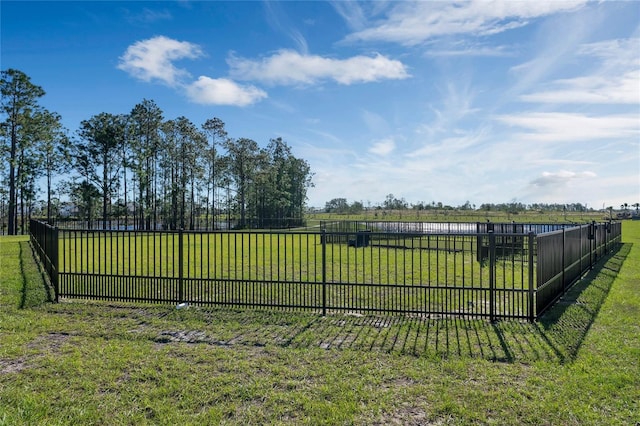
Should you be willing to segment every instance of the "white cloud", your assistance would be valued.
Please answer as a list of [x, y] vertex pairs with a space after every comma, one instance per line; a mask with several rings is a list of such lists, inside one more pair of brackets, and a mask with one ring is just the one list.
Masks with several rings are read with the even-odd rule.
[[254, 86], [241, 85], [229, 79], [223, 78], [212, 78], [205, 76], [200, 76], [197, 80], [190, 82], [186, 81], [190, 75], [185, 69], [177, 68], [172, 62], [182, 59], [193, 59], [204, 55], [199, 46], [191, 43], [178, 41], [162, 36], [158, 36], [153, 38], [139, 41], [129, 46], [121, 58], [118, 68], [145, 82], [160, 82], [184, 92], [189, 99], [195, 103], [209, 105], [224, 105], [247, 106], [267, 97], [266, 92]]
[[612, 40], [603, 42], [586, 44], [577, 49], [580, 56], [587, 56], [590, 61], [600, 59], [600, 66], [586, 75], [574, 78], [557, 80], [550, 84], [550, 89], [521, 96], [522, 100], [529, 102], [552, 103], [609, 104], [640, 104], [640, 54], [640, 38]]
[[562, 170], [557, 172], [543, 172], [541, 176], [533, 180], [530, 184], [534, 186], [541, 187], [564, 185], [570, 181], [578, 179], [591, 179], [597, 177], [596, 173], [590, 171], [580, 172], [573, 172], [565, 170]]
[[640, 69], [622, 75], [609, 77], [596, 75], [592, 76], [558, 80], [552, 84], [558, 89], [539, 92], [521, 96], [522, 100], [527, 102], [550, 103], [608, 104], [640, 104]]
[[208, 105], [225, 105], [246, 106], [255, 103], [267, 97], [267, 93], [260, 89], [253, 86], [246, 86], [240, 85], [233, 81], [226, 78], [214, 79], [204, 76], [200, 76], [196, 81], [186, 86], [186, 92], [190, 100], [196, 103]]
[[637, 50], [640, 49], [640, 38], [634, 37], [630, 38], [607, 40], [599, 42], [583, 44], [578, 51], [580, 55], [599, 57], [609, 62], [613, 66], [640, 66], [640, 57]]
[[421, 161], [425, 158], [436, 158], [440, 156], [444, 159], [446, 156], [455, 162], [459, 162], [464, 152], [468, 149], [477, 145], [486, 138], [486, 134], [482, 130], [477, 133], [471, 133], [453, 137], [447, 137], [436, 143], [426, 144], [418, 149], [406, 155], [410, 158], [415, 158]]
[[199, 46], [191, 43], [178, 41], [162, 36], [159, 36], [139, 41], [131, 45], [120, 58], [118, 68], [128, 73], [135, 78], [148, 82], [156, 80], [173, 87], [189, 75], [187, 71], [174, 66], [172, 62], [182, 59], [194, 59], [203, 55]]
[[486, 57], [502, 57], [515, 56], [511, 46], [501, 45], [492, 46], [474, 43], [455, 42], [448, 45], [439, 44], [437, 48], [428, 50], [425, 55], [432, 57]]
[[435, 37], [460, 34], [479, 35], [488, 35], [502, 32], [525, 25], [532, 19], [556, 13], [575, 10], [583, 5], [586, 1], [579, 0], [575, 1], [482, 1], [460, 2], [429, 2], [423, 1], [394, 3], [386, 18], [369, 27], [351, 34], [346, 40], [360, 40], [371, 41], [380, 40], [410, 45], [418, 44]]
[[394, 150], [396, 146], [394, 140], [388, 138], [376, 142], [368, 151], [372, 153], [381, 156], [385, 156], [389, 154]]
[[546, 142], [580, 141], [613, 138], [631, 138], [640, 136], [640, 123], [637, 114], [589, 116], [575, 113], [562, 113], [558, 112], [544, 113], [539, 112], [497, 116], [497, 119], [509, 125], [525, 128], [531, 132], [513, 135], [522, 139]]
[[255, 80], [273, 84], [290, 85], [315, 83], [324, 80], [332, 80], [345, 85], [372, 82], [389, 79], [404, 79], [409, 77], [406, 67], [399, 61], [390, 59], [382, 55], [378, 54], [372, 57], [364, 56], [356, 56], [345, 59], [337, 59], [327, 58], [316, 55], [306, 55], [290, 50], [280, 50], [276, 54], [258, 61], [231, 56], [228, 60], [231, 70], [230, 74], [235, 78], [245, 80]]

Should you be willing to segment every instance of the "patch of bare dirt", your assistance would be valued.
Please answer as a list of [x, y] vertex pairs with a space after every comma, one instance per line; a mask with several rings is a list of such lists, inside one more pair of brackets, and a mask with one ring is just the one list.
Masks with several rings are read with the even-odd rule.
[[18, 373], [30, 367], [37, 358], [42, 357], [44, 353], [58, 352], [61, 346], [67, 341], [70, 336], [68, 333], [49, 333], [37, 337], [25, 346], [29, 349], [38, 351], [36, 354], [30, 356], [26, 356], [11, 360], [9, 359], [0, 359], [0, 374]]
[[155, 340], [158, 343], [183, 342], [186, 343], [210, 343], [210, 340], [204, 332], [200, 331], [191, 331], [161, 331]]
[[25, 358], [22, 358], [14, 360], [0, 360], [0, 374], [5, 374], [16, 373], [28, 368], [28, 364]]

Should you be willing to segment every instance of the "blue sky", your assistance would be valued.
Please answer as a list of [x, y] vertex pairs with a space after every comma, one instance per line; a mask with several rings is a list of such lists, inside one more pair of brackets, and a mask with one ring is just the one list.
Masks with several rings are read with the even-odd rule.
[[313, 168], [315, 187], [309, 190], [309, 206], [320, 206], [338, 196], [376, 206], [390, 193], [411, 203], [439, 201], [451, 205], [511, 202], [583, 203], [595, 208], [640, 202], [640, 2], [528, 1], [490, 2], [347, 2], [219, 2], [215, 1], [69, 2], [1, 1], [1, 68], [19, 68], [48, 93], [40, 103], [62, 115], [66, 127], [75, 133], [81, 121], [101, 112], [126, 113], [145, 98], [154, 100], [169, 119], [185, 116], [197, 125], [214, 116], [223, 120], [231, 137], [248, 137], [265, 147], [270, 138], [281, 137]]

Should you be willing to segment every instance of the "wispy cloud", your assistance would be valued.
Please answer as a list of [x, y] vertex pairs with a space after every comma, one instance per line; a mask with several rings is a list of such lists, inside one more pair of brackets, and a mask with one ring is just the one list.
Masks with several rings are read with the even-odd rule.
[[432, 136], [443, 132], [447, 132], [456, 127], [458, 122], [469, 116], [481, 111], [474, 103], [476, 95], [475, 89], [471, 85], [469, 79], [465, 78], [460, 78], [456, 80], [448, 80], [437, 86], [439, 96], [436, 97], [442, 101], [438, 104], [429, 106], [435, 118], [429, 122], [425, 122], [420, 128], [420, 133], [425, 133]]
[[201, 48], [195, 44], [179, 41], [162, 36], [159, 36], [139, 41], [131, 45], [120, 58], [118, 68], [128, 73], [135, 78], [147, 82], [157, 81], [170, 86], [174, 86], [191, 75], [185, 69], [177, 68], [172, 62], [182, 59], [194, 59], [203, 55]]
[[458, 40], [454, 42], [444, 43], [438, 43], [438, 48], [431, 48], [426, 51], [426, 55], [432, 57], [503, 57], [514, 56], [515, 54], [512, 47], [505, 45], [490, 45], [479, 43], [471, 43], [464, 40]]
[[131, 24], [149, 24], [165, 20], [172, 20], [173, 18], [172, 14], [168, 11], [166, 9], [161, 11], [144, 8], [141, 12], [137, 13], [132, 13], [128, 10], [125, 11], [125, 19]]
[[[401, 2], [393, 3], [385, 18], [377, 21], [367, 27], [348, 36], [346, 40], [381, 41], [393, 42], [407, 45], [416, 45], [432, 38], [451, 35], [466, 35], [481, 36], [494, 34], [527, 25], [528, 20], [556, 13], [575, 10], [587, 2], [582, 0], [575, 1], [484, 1], [462, 2]], [[338, 8], [343, 17], [353, 18], [354, 14], [347, 14], [344, 8]]]
[[549, 84], [547, 89], [521, 96], [521, 100], [528, 102], [549, 103], [611, 104], [640, 104], [640, 55], [636, 52], [640, 51], [640, 38], [616, 40], [582, 45], [577, 54], [587, 56], [590, 61], [600, 60], [600, 66], [585, 75], [573, 78], [556, 80]]
[[331, 80], [344, 85], [373, 82], [391, 79], [404, 79], [410, 77], [406, 67], [402, 62], [390, 59], [380, 54], [371, 57], [367, 56], [356, 56], [345, 59], [338, 59], [328, 58], [316, 55], [308, 55], [285, 49], [279, 51], [273, 55], [259, 60], [254, 60], [232, 56], [227, 61], [231, 69], [230, 74], [236, 79], [260, 81], [268, 84], [289, 85], [307, 85], [327, 80]]
[[586, 178], [590, 179], [596, 177], [596, 173], [590, 171], [578, 172], [574, 172], [565, 170], [561, 170], [557, 172], [543, 172], [541, 176], [533, 180], [530, 184], [534, 186], [541, 187], [555, 186], [564, 185], [573, 180]]
[[628, 72], [622, 75], [609, 77], [596, 75], [585, 77], [578, 77], [571, 79], [557, 80], [551, 84], [551, 89], [521, 96], [521, 100], [528, 102], [549, 103], [608, 104], [640, 104], [640, 70]]
[[304, 53], [308, 53], [308, 47], [306, 39], [303, 35], [287, 17], [283, 12], [281, 7], [278, 3], [270, 2], [264, 2], [263, 4], [267, 20], [272, 27], [278, 31], [283, 33], [289, 37], [300, 52]]
[[602, 139], [640, 137], [640, 124], [637, 114], [605, 115], [596, 115], [592, 116], [576, 113], [550, 112], [552, 113], [534, 112], [497, 116], [498, 120], [506, 124], [526, 129], [529, 131], [514, 135], [517, 139], [542, 142], [552, 142], [581, 141]]
[[362, 4], [356, 1], [344, 1], [339, 0], [330, 2], [335, 10], [343, 19], [352, 30], [361, 30], [365, 27], [367, 20], [367, 16], [362, 7]]

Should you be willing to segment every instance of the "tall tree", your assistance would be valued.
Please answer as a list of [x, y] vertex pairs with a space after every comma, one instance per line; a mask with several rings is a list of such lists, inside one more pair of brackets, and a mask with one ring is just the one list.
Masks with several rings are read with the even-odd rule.
[[15, 235], [17, 231], [17, 197], [18, 183], [23, 180], [21, 174], [24, 170], [20, 161], [29, 158], [24, 156], [26, 145], [30, 141], [28, 123], [29, 119], [39, 108], [38, 99], [46, 94], [40, 86], [33, 84], [27, 75], [17, 69], [9, 69], [1, 72], [0, 89], [2, 99], [1, 110], [6, 117], [3, 125], [7, 127], [7, 131], [9, 142], [9, 192], [8, 215], [8, 235]]
[[37, 119], [41, 124], [37, 139], [37, 152], [40, 158], [42, 169], [42, 173], [46, 179], [46, 201], [47, 221], [51, 222], [53, 218], [53, 212], [52, 197], [53, 191], [52, 187], [53, 177], [67, 169], [69, 162], [69, 155], [70, 141], [67, 135], [67, 130], [61, 125], [61, 118], [58, 114], [44, 110], [37, 115]]
[[84, 179], [96, 186], [102, 197], [102, 214], [103, 228], [106, 229], [109, 218], [109, 210], [111, 199], [119, 185], [119, 177], [121, 145], [123, 141], [124, 125], [121, 116], [107, 113], [101, 113], [86, 120], [82, 120], [78, 134], [84, 142], [78, 143], [75, 148], [75, 156], [79, 171]]
[[182, 228], [194, 229], [197, 212], [196, 198], [200, 181], [203, 177], [205, 159], [201, 154], [206, 148], [206, 136], [190, 121], [184, 117], [179, 118], [165, 122], [162, 127], [163, 139], [163, 148], [160, 160], [160, 175], [164, 185], [164, 196], [163, 209], [166, 225], [171, 229]]
[[[220, 119], [215, 117], [206, 121], [202, 126], [203, 129], [210, 138], [211, 142], [207, 150], [207, 165], [208, 171], [207, 192], [207, 196], [210, 200], [212, 218], [211, 225], [211, 229], [215, 229], [216, 217], [216, 181], [221, 170], [218, 159], [216, 145], [225, 142], [227, 135], [224, 122]], [[209, 224], [209, 210], [208, 203], [206, 211], [206, 220]]]
[[71, 184], [70, 193], [71, 200], [78, 210], [78, 217], [83, 218], [87, 223], [87, 228], [92, 229], [92, 222], [94, 218], [94, 210], [101, 195], [99, 190], [90, 182], [86, 180], [82, 180], [81, 182]]
[[131, 143], [132, 159], [132, 167], [138, 183], [139, 199], [139, 227], [146, 229], [155, 229], [157, 222], [157, 211], [156, 207], [157, 191], [157, 164], [160, 153], [160, 130], [163, 119], [162, 110], [151, 100], [145, 99], [133, 108], [129, 116], [129, 139]]
[[303, 212], [308, 188], [312, 185], [310, 168], [307, 162], [294, 156], [289, 146], [281, 138], [271, 139], [267, 149], [271, 157], [272, 164], [271, 171], [274, 192], [271, 198], [273, 215], [283, 221], [282, 226], [296, 226], [302, 223]]
[[247, 201], [249, 184], [254, 178], [255, 168], [259, 153], [259, 149], [257, 143], [251, 139], [243, 138], [238, 139], [227, 139], [224, 143], [227, 153], [228, 169], [230, 181], [234, 184], [236, 192], [236, 205], [240, 215], [238, 227], [244, 229], [247, 225], [246, 219]]
[[[206, 151], [206, 136], [201, 132], [197, 128], [193, 123], [184, 117], [178, 117], [177, 122], [179, 135], [180, 159], [182, 165], [181, 176], [181, 183], [185, 189], [183, 192], [182, 205], [181, 228], [185, 227], [185, 219], [187, 215], [186, 207], [188, 206], [189, 229], [194, 229], [195, 225], [196, 211], [196, 188], [198, 181], [202, 179], [204, 170], [202, 152]], [[188, 204], [186, 203], [187, 199], [188, 194]]]

